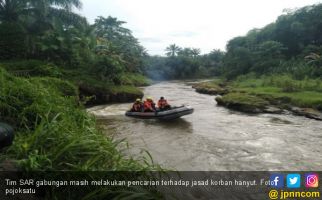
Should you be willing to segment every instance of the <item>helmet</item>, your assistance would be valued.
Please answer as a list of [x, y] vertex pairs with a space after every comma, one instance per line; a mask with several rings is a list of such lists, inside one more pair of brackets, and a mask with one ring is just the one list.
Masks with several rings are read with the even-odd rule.
[[148, 96], [150, 97], [145, 98], [148, 100], [152, 100], [152, 97]]
[[136, 102], [141, 102], [141, 100], [142, 99], [138, 98], [137, 97]]

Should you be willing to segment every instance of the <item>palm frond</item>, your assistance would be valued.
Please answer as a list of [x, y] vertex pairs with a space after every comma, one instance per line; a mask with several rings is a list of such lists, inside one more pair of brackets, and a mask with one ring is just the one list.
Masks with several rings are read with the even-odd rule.
[[85, 17], [83, 17], [75, 13], [67, 11], [68, 10], [57, 8], [50, 8], [49, 11], [49, 15], [50, 17], [59, 19], [61, 22], [65, 24], [65, 26], [73, 26], [79, 28], [83, 28], [89, 25]]

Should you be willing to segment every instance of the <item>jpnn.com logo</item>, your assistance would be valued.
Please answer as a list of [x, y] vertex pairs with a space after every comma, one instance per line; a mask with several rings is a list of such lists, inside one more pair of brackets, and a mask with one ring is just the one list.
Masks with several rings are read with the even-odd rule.
[[283, 188], [284, 186], [284, 175], [280, 174], [272, 174], [270, 177], [270, 183], [271, 187], [278, 188]]

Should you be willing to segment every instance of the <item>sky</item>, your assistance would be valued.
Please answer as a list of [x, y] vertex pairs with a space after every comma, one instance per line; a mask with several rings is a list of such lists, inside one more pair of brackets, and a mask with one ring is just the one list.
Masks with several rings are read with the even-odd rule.
[[166, 47], [174, 43], [181, 47], [187, 47], [200, 48], [202, 53], [208, 53], [214, 49], [218, 49], [225, 50], [226, 43], [234, 37], [246, 35], [248, 31], [254, 28], [261, 28], [270, 23], [274, 22], [278, 16], [285, 13], [285, 9], [294, 9], [318, 3], [322, 3], [322, 0], [82, 0], [83, 4], [83, 8], [77, 12], [86, 17], [90, 23], [94, 23], [96, 16], [102, 16], [106, 17], [110, 16], [118, 18], [118, 20], [127, 22], [124, 27], [129, 28], [133, 34], [146, 49], [150, 55], [164, 55]]

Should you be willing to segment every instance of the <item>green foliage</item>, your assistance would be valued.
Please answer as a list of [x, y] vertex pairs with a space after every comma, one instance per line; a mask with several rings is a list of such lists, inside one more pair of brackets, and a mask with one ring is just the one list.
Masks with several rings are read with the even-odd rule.
[[244, 106], [248, 106], [250, 108], [254, 107], [259, 108], [263, 108], [268, 105], [269, 105], [268, 101], [265, 100], [260, 97], [253, 95], [245, 93], [234, 92], [223, 96], [222, 99], [223, 102], [225, 102], [225, 104], [230, 104], [234, 105], [236, 104], [240, 104]]
[[24, 36], [25, 34], [22, 28], [19, 24], [11, 22], [7, 22], [3, 23], [0, 22], [0, 60], [6, 60], [14, 58], [21, 58], [25, 56], [25, 51], [26, 47], [24, 41]]
[[[72, 12], [73, 8], [80, 8], [82, 3], [78, 0], [69, 1], [65, 0], [38, 1], [32, 0], [16, 0], [12, 1], [0, 1], [0, 118], [17, 128], [14, 144], [1, 154], [1, 160], [8, 159], [14, 161], [21, 171], [39, 171], [48, 170], [111, 171], [148, 170], [161, 169], [154, 165], [149, 156], [141, 156], [135, 160], [122, 154], [122, 147], [118, 146], [123, 141], [114, 141], [98, 130], [94, 117], [90, 116], [80, 105], [78, 88], [83, 84], [99, 90], [104, 96], [115, 93], [117, 97], [123, 97], [125, 93], [133, 94], [132, 96], [142, 95], [142, 92], [133, 86], [146, 83], [143, 77], [138, 74], [142, 71], [142, 64], [145, 50], [132, 35], [116, 18], [99, 18], [94, 25], [89, 25], [84, 17]], [[104, 195], [98, 197], [152, 198], [144, 191], [112, 191], [103, 189]], [[53, 199], [67, 198], [62, 190], [57, 192], [61, 195]], [[109, 26], [96, 32], [101, 24]], [[91, 190], [89, 196], [97, 197]], [[129, 74], [129, 78], [125, 77], [124, 73]], [[127, 86], [115, 84], [132, 84]], [[9, 70], [8, 74], [4, 69]], [[71, 83], [76, 83], [77, 87]]]
[[[47, 112], [52, 111], [53, 113], [68, 112], [76, 107], [76, 96], [66, 97], [62, 95], [65, 93], [72, 95], [71, 88], [76, 89], [71, 84], [65, 81], [61, 81], [56, 79], [52, 79], [40, 78], [30, 79], [16, 78], [7, 74], [1, 67], [0, 70], [1, 95], [0, 100], [0, 114], [1, 118], [6, 120], [15, 126], [21, 128], [23, 127], [32, 129], [37, 125], [39, 117], [47, 116]], [[62, 105], [61, 102], [65, 102], [65, 105]], [[51, 85], [56, 87], [48, 87]], [[61, 85], [55, 85], [57, 83]]]
[[42, 61], [36, 60], [21, 60], [17, 61], [13, 60], [11, 61], [2, 62], [1, 61], [0, 66], [4, 68], [11, 73], [17, 76], [27, 76], [25, 77], [34, 76], [42, 76], [57, 77], [61, 77], [62, 73], [60, 69], [55, 65], [51, 63], [47, 63]]
[[141, 96], [143, 96], [143, 94], [141, 90], [133, 86], [125, 85], [122, 85], [118, 86], [111, 86], [107, 88], [104, 89], [114, 94], [121, 93], [133, 94]]
[[196, 48], [181, 48], [174, 44], [166, 48], [166, 55], [169, 57], [154, 56], [150, 56], [146, 59], [145, 68], [145, 72], [149, 78], [158, 80], [171, 79], [199, 78], [212, 76], [219, 75], [220, 70], [225, 53], [219, 50], [214, 50], [208, 54], [200, 55], [200, 49]]
[[318, 109], [322, 109], [322, 81], [319, 79], [313, 79], [307, 77], [301, 80], [294, 79], [291, 75], [272, 75], [266, 76], [264, 75], [259, 77], [255, 73], [244, 75], [239, 77], [231, 83], [231, 87], [235, 90], [245, 92], [250, 94], [259, 95], [266, 95], [266, 98], [271, 99], [281, 99], [286, 103], [302, 107], [310, 107]]
[[[0, 14], [0, 60], [25, 59], [30, 59], [41, 60], [46, 63], [50, 62], [62, 67], [72, 69], [81, 69], [83, 73], [97, 74], [96, 79], [116, 84], [121, 84], [121, 77], [123, 72], [142, 73], [143, 58], [146, 54], [145, 49], [141, 46], [136, 38], [132, 35], [130, 30], [123, 27], [124, 22], [118, 20], [112, 17], [98, 17], [93, 25], [89, 25], [86, 19], [71, 11], [75, 8], [81, 8], [81, 3], [79, 0], [71, 1], [49, 1], [18, 0], [14, 1], [1, 1]], [[53, 71], [52, 66], [44, 64], [38, 68], [39, 65], [34, 65], [23, 70], [33, 70], [32, 74], [25, 74], [28, 76], [59, 76], [59, 74], [54, 75], [49, 73]]]
[[[304, 78], [305, 76], [314, 77], [321, 77], [322, 73], [320, 56], [322, 53], [322, 34], [321, 30], [322, 23], [321, 12], [322, 4], [308, 6], [286, 14], [279, 17], [276, 22], [268, 25], [261, 29], [256, 29], [249, 31], [247, 35], [242, 37], [237, 37], [229, 41], [227, 45], [227, 53], [224, 59], [224, 66], [222, 70], [223, 74], [229, 79], [233, 79], [240, 75], [252, 72], [259, 74], [284, 73], [292, 73], [298, 78]], [[286, 90], [293, 90], [290, 84]]]
[[178, 46], [176, 44], [172, 44], [170, 45], [165, 49], [166, 53], [167, 56], [172, 57], [176, 56], [176, 55], [180, 54], [180, 52], [182, 49]]
[[[61, 47], [56, 43], [64, 36], [57, 34], [60, 26], [65, 32], [69, 32], [71, 26], [77, 27], [81, 24], [87, 24], [86, 20], [78, 15], [71, 12], [73, 7], [80, 8], [81, 4], [79, 0], [69, 1], [65, 0], [43, 1], [32, 1], [17, 0], [13, 1], [1, 1], [0, 18], [0, 24], [15, 24], [19, 29], [12, 27], [12, 29], [7, 29], [4, 27], [0, 27], [1, 33], [5, 32], [10, 33], [11, 30], [12, 35], [8, 35], [5, 37], [1, 37], [6, 41], [11, 52], [16, 52], [17, 56], [10, 54], [6, 54], [6, 57], [10, 59], [20, 57], [25, 58], [29, 57], [40, 59], [38, 58], [57, 61], [57, 57], [61, 62], [62, 58], [57, 56], [57, 49]], [[20, 43], [22, 45], [26, 45], [23, 50], [15, 45]], [[50, 37], [51, 43], [49, 44], [48, 42]], [[22, 55], [18, 54], [22, 50]], [[47, 44], [46, 42], [44, 38], [47, 38]]]
[[41, 84], [54, 89], [60, 93], [60, 95], [65, 96], [69, 96], [78, 97], [79, 95], [78, 89], [75, 85], [68, 81], [56, 78], [52, 78], [46, 77], [47, 78], [41, 77], [37, 77], [39, 78], [34, 78], [30, 79], [30, 82], [34, 84]]
[[125, 22], [117, 20], [118, 19], [109, 16], [108, 18], [98, 17], [95, 21], [94, 27], [94, 31], [98, 40], [98, 45], [96, 49], [96, 53], [101, 55], [105, 55], [109, 57], [113, 57], [122, 62], [127, 66], [127, 71], [132, 72], [138, 72], [142, 66], [143, 58], [146, 54], [145, 49], [141, 46], [136, 38], [132, 35], [130, 30], [125, 28], [122, 26]]
[[104, 81], [108, 81], [112, 83], [119, 84], [120, 84], [120, 78], [121, 74], [125, 71], [124, 66], [121, 60], [106, 56], [99, 56], [95, 62], [95, 66], [94, 67], [93, 72], [99, 74], [101, 80]]
[[[39, 78], [33, 79], [17, 78], [10, 75], [0, 68], [1, 95], [0, 100], [0, 110], [1, 118], [17, 126], [18, 130], [14, 143], [6, 152], [5, 157], [16, 160], [19, 167], [24, 170], [103, 170], [107, 171], [122, 170], [145, 170], [152, 169], [153, 166], [139, 164], [139, 162], [129, 158], [125, 158], [116, 147], [118, 143], [114, 142], [103, 134], [96, 128], [96, 124], [94, 118], [88, 115], [77, 103], [73, 97], [67, 97], [62, 95], [61, 87], [64, 85], [63, 90], [72, 85], [56, 79], [51, 79]], [[149, 162], [146, 158], [142, 157], [143, 161]]]
[[223, 73], [228, 79], [231, 79], [237, 77], [238, 75], [245, 74], [249, 72], [253, 62], [253, 57], [251, 53], [247, 48], [243, 47], [238, 47], [228, 52], [224, 58], [224, 62]]
[[127, 85], [142, 86], [146, 86], [151, 84], [151, 80], [150, 80], [144, 76], [140, 74], [136, 73], [123, 73], [120, 78], [121, 85]]

